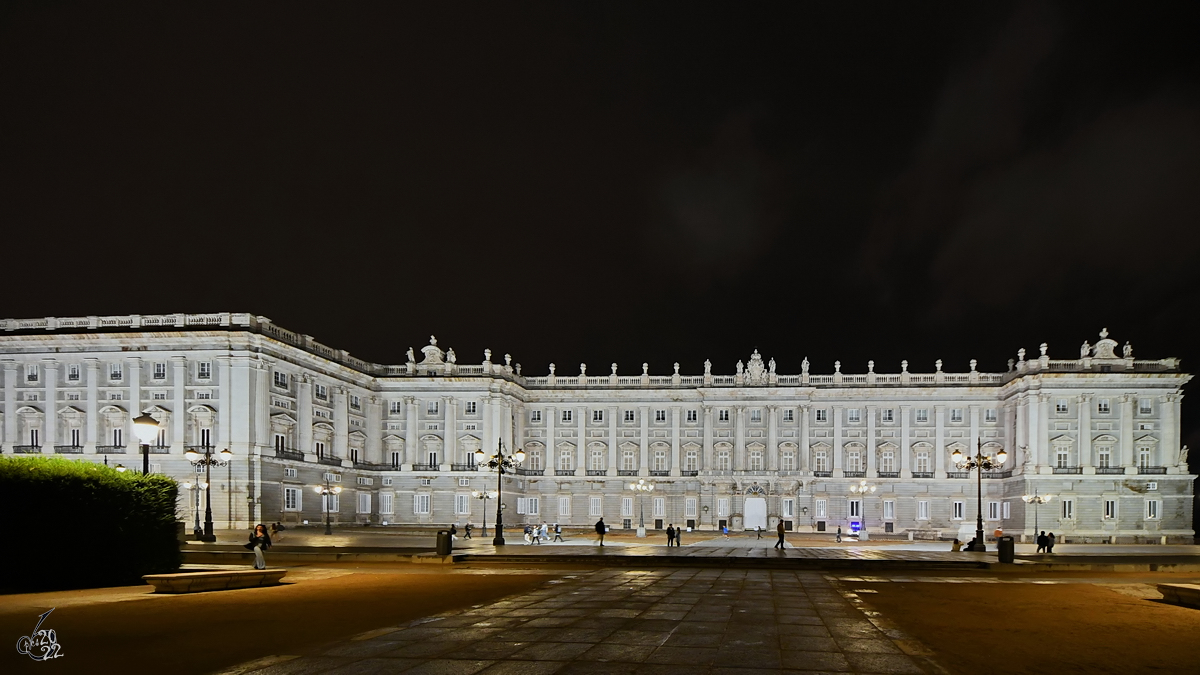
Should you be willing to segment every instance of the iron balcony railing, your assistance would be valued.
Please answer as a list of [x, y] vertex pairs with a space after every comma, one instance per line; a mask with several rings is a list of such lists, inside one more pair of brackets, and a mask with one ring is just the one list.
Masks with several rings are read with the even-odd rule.
[[514, 470], [517, 475], [534, 476], [540, 476], [544, 475], [544, 469], [531, 469], [519, 467]]
[[455, 463], [456, 464], [451, 464], [451, 471], [475, 471], [477, 467], [474, 463], [459, 464]]
[[1116, 475], [1125, 473], [1124, 467], [1097, 467], [1096, 473], [1100, 475]]
[[650, 476], [655, 477], [662, 477], [669, 476], [669, 471], [663, 470], [651, 470], [649, 472]]
[[149, 454], [170, 454], [170, 446], [151, 445], [149, 448]]
[[947, 478], [954, 479], [970, 479], [970, 471], [956, 471], [954, 472], [947, 472]]
[[999, 471], [983, 472], [983, 479], [1004, 479], [1012, 477], [1012, 470], [1005, 470], [1003, 471]]
[[934, 472], [913, 472], [913, 478], [934, 478]]
[[353, 462], [353, 467], [357, 469], [368, 470], [388, 470], [392, 468], [390, 465], [367, 462]]
[[1144, 466], [1138, 468], [1138, 474], [1166, 474], [1166, 467], [1152, 467]]
[[572, 469], [555, 469], [555, 476], [571, 476], [575, 474], [575, 471]]
[[681, 471], [681, 475], [685, 477], [693, 477], [698, 476], [699, 472], [698, 470], [685, 470]]
[[41, 453], [41, 445], [15, 445], [13, 448], [13, 452], [19, 454], [37, 454]]
[[304, 453], [293, 449], [289, 449], [275, 448], [275, 456], [278, 458], [300, 461], [304, 461]]
[[638, 476], [638, 471], [636, 470], [618, 470], [618, 476]]
[[607, 471], [603, 469], [590, 469], [586, 471], [588, 476], [603, 476], [607, 475]]
[[96, 450], [97, 454], [124, 454], [126, 451], [126, 446], [103, 445], [97, 446]]
[[899, 478], [900, 476], [899, 472], [887, 472], [881, 471], [876, 473], [879, 478]]
[[814, 477], [829, 478], [833, 475], [832, 471], [814, 471], [813, 473]]
[[847, 478], [865, 478], [867, 472], [863, 471], [844, 471], [843, 476]]
[[53, 447], [56, 454], [82, 454], [82, 446], [72, 445], [57, 445]]
[[340, 458], [332, 457], [318, 457], [318, 463], [325, 465], [338, 467], [342, 466], [342, 461]]
[[1082, 474], [1082, 467], [1053, 467], [1053, 474]]
[[437, 471], [439, 466], [435, 464], [413, 464], [413, 471]]

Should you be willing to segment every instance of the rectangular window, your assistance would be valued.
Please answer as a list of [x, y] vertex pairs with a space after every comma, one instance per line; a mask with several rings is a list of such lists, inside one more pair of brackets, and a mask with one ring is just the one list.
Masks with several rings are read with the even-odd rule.
[[469, 401], [465, 403], [465, 414], [469, 415], [473, 415], [477, 414], [477, 401]]
[[654, 517], [665, 517], [665, 498], [659, 497], [655, 497], [653, 500], [653, 513]]
[[1111, 468], [1112, 450], [1111, 446], [1097, 446], [1097, 466], [1101, 468]]
[[633, 514], [633, 501], [632, 497], [623, 497], [621, 503], [621, 513], [622, 517], [631, 517]]
[[314, 384], [314, 396], [315, 398], [323, 401], [328, 399], [328, 390], [326, 385], [318, 384]]
[[965, 505], [963, 501], [953, 501], [953, 513], [952, 518], [955, 520], [960, 520], [964, 519]]
[[394, 415], [404, 413], [404, 405], [405, 405], [403, 401], [391, 401], [389, 404], [389, 412]]
[[1056, 413], [1063, 414], [1067, 413], [1069, 410], [1069, 403], [1068, 399], [1064, 398], [1059, 398], [1056, 402]]
[[429, 515], [431, 512], [431, 495], [427, 494], [416, 494], [414, 497], [414, 505], [413, 512], [417, 515]]
[[1104, 499], [1104, 519], [1108, 520], [1117, 519], [1117, 500], [1113, 499]]
[[592, 411], [592, 423], [602, 423], [604, 420], [604, 411], [601, 409], [597, 409]]
[[593, 496], [589, 498], [589, 516], [602, 516], [603, 514], [602, 508], [603, 504], [603, 498], [601, 497]]
[[827, 499], [815, 499], [814, 506], [815, 517], [818, 519], [823, 519], [827, 517]]
[[882, 421], [886, 423], [890, 423], [894, 421], [894, 409], [883, 409], [882, 412]]
[[357, 513], [362, 514], [371, 514], [371, 493], [367, 492], [357, 492]]
[[349, 400], [349, 407], [354, 410], [361, 410], [361, 400], [360, 396], [356, 395], [350, 395]]
[[538, 410], [534, 410], [530, 412], [530, 419], [531, 423], [542, 423], [542, 411]]
[[1061, 516], [1062, 520], [1074, 520], [1074, 500], [1069, 498], [1061, 500]]
[[783, 422], [794, 422], [794, 410], [789, 408], [783, 411]]
[[540, 502], [540, 498], [534, 497], [526, 498], [526, 513], [529, 515], [539, 515]]
[[920, 500], [917, 504], [917, 520], [930, 520], [929, 511], [929, 501], [925, 500]]
[[569, 410], [562, 410], [560, 418], [561, 422], [565, 423], [569, 423], [573, 421], [573, 411], [568, 409]]
[[1006, 501], [1002, 503], [1002, 519], [1008, 520], [1011, 516], [1010, 509], [1010, 502]]
[[110, 377], [111, 380], [121, 380], [123, 377], [123, 373], [121, 364], [117, 363], [109, 363]]
[[698, 414], [696, 410], [688, 410], [686, 413], [686, 421], [692, 423], [697, 422], [698, 418]]
[[[123, 392], [110, 392], [108, 398], [110, 400], [118, 400], [118, 401], [123, 399]], [[196, 398], [208, 398], [206, 397], [197, 395], [199, 396]]]
[[418, 483], [422, 486], [431, 486], [432, 482], [432, 479], [428, 478], [420, 478]]
[[67, 372], [67, 379], [70, 381], [78, 381], [80, 378], [80, 366], [73, 364], [68, 365]]
[[750, 412], [750, 421], [756, 423], [762, 421], [762, 409], [752, 409]]
[[685, 498], [685, 517], [689, 517], [693, 518], [697, 516], [697, 499], [693, 497]]
[[319, 459], [325, 457], [325, 451], [326, 447], [324, 442], [316, 441], [314, 444], [314, 450], [318, 458]]
[[323, 477], [325, 481], [333, 483], [341, 482], [341, 476], [342, 475], [330, 472], [326, 472]]
[[720, 409], [718, 412], [718, 422], [729, 422], [729, 409]]
[[570, 497], [558, 497], [558, 515], [561, 517], [570, 515], [571, 509], [571, 501]]
[[963, 420], [963, 409], [951, 409], [950, 421], [953, 423], [961, 423]]
[[1000, 520], [1000, 502], [990, 501], [992, 502], [988, 502], [988, 520]]
[[26, 364], [25, 368], [26, 380], [28, 382], [37, 382], [39, 379], [39, 366], [35, 364]]
[[1139, 414], [1148, 415], [1152, 413], [1152, 399], [1139, 399], [1138, 404]]
[[861, 500], [857, 499], [848, 500], [849, 517], [854, 518], [860, 518], [862, 515], [862, 505]]
[[459, 515], [470, 515], [470, 496], [465, 494], [455, 494], [455, 513]]
[[[167, 392], [153, 392], [152, 396], [152, 400], [167, 400]], [[79, 400], [77, 393], [75, 399], [70, 399], [71, 395], [68, 393], [68, 400]]]
[[985, 422], [991, 423], [995, 423], [997, 420], [997, 413], [996, 409], [988, 408], [990, 409], [985, 409]]
[[724, 517], [729, 515], [730, 509], [730, 500], [727, 498], [719, 498], [717, 501], [717, 513], [718, 517]]
[[438, 415], [440, 410], [440, 401], [436, 400], [428, 400], [427, 403], [427, 415]]
[[162, 380], [166, 379], [166, 363], [160, 362], [153, 363], [153, 379], [158, 380]]
[[1146, 500], [1146, 519], [1151, 520], [1155, 520], [1159, 519], [1161, 502], [1158, 500]]
[[1097, 414], [1108, 414], [1111, 412], [1110, 403], [1110, 399], [1099, 399], [1097, 402]]
[[623, 414], [623, 418], [624, 422], [635, 422], [635, 410], [625, 410]]
[[895, 517], [895, 500], [883, 500], [883, 518], [886, 520], [893, 520]]
[[929, 411], [926, 409], [917, 409], [916, 412], [916, 422], [921, 423], [927, 423], [929, 415], [928, 416]]
[[[470, 478], [459, 478], [459, 483], [458, 483], [460, 487], [470, 487]], [[474, 457], [472, 453], [472, 455], [468, 455], [469, 459], [471, 459], [473, 464]]]
[[794, 499], [786, 498], [781, 501], [781, 514], [783, 518], [794, 518]]
[[288, 389], [289, 378], [287, 373], [279, 371], [274, 371], [273, 376], [273, 382], [275, 387], [283, 389]]
[[197, 363], [197, 377], [200, 379], [211, 379], [212, 366], [211, 361], [201, 361]]
[[655, 411], [655, 422], [666, 422], [666, 411], [661, 409]]
[[285, 487], [284, 490], [284, 511], [300, 511], [302, 502], [302, 493], [300, 488]]
[[814, 411], [815, 415], [815, 422], [826, 422], [828, 418], [826, 409], [817, 409]]
[[[123, 438], [123, 429], [113, 429], [112, 433], [113, 437], [113, 446], [118, 447], [124, 447]], [[35, 433], [38, 431], [36, 429], [32, 431]], [[34, 445], [39, 445], [38, 443], [34, 443]]]
[[289, 467], [285, 469], [285, 477], [290, 478], [297, 478], [297, 469]]
[[859, 423], [861, 419], [860, 409], [848, 409], [846, 412], [846, 418], [848, 423]]
[[340, 495], [336, 494], [329, 494], [325, 495], [322, 495], [322, 511], [332, 514], [338, 514], [340, 511]]
[[389, 492], [381, 492], [379, 495], [379, 513], [389, 515], [394, 513], [394, 508], [393, 493]]
[[373, 478], [363, 476], [359, 476], [356, 481], [358, 485], [368, 486], [373, 484]]
[[1056, 468], [1065, 468], [1069, 467], [1069, 461], [1070, 457], [1069, 448], [1066, 446], [1060, 445], [1056, 447]]

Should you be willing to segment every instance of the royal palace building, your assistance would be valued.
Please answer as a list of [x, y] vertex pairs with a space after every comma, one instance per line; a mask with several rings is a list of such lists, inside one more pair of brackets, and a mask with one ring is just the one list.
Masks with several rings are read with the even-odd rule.
[[[1007, 455], [1006, 462], [982, 473], [984, 528], [1030, 538], [1038, 526], [1069, 542], [1192, 542], [1193, 481], [1180, 440], [1181, 387], [1190, 379], [1176, 359], [1140, 360], [1105, 332], [1066, 360], [1020, 350], [1005, 372], [944, 372], [939, 360], [933, 372], [877, 372], [869, 361], [865, 373], [810, 373], [807, 358], [799, 374], [784, 375], [756, 352], [729, 374], [716, 375], [706, 361], [702, 375], [651, 375], [645, 363], [632, 374], [588, 370], [528, 376], [506, 355], [467, 365], [434, 340], [397, 366], [368, 363], [251, 314], [215, 313], [4, 320], [0, 325], [3, 454], [54, 455], [141, 469], [143, 458], [130, 421], [145, 412], [159, 422], [158, 438], [149, 446], [150, 469], [194, 485], [197, 471], [184, 452], [230, 449], [233, 460], [211, 471], [211, 503], [217, 527], [245, 527], [254, 522], [321, 523], [327, 506], [334, 522], [429, 527], [493, 519], [496, 504], [472, 493], [496, 489], [497, 473], [477, 469], [474, 452], [523, 449], [527, 458], [503, 485], [506, 525], [545, 521], [586, 528], [603, 516], [612, 528], [635, 527], [643, 508], [647, 527], [771, 529], [781, 520], [791, 532], [868, 531], [875, 536], [938, 538], [970, 536], [975, 528], [978, 475], [953, 463], [952, 453]], [[202, 497], [181, 489], [180, 519], [191, 521]], [[638, 478], [656, 484], [645, 496], [628, 488]], [[313, 489], [328, 484], [342, 487], [340, 494], [324, 498]], [[1053, 495], [1037, 508], [1022, 497]]]

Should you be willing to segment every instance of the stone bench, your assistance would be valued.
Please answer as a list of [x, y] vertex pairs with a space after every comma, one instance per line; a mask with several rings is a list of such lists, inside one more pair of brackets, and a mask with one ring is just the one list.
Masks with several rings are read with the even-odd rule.
[[251, 569], [247, 570], [229, 570], [188, 572], [168, 574], [146, 575], [142, 579], [155, 587], [155, 593], [188, 593], [279, 585], [287, 570], [273, 569], [260, 570]]
[[1163, 600], [1168, 603], [1200, 609], [1200, 585], [1194, 584], [1157, 584], [1157, 590], [1164, 595]]

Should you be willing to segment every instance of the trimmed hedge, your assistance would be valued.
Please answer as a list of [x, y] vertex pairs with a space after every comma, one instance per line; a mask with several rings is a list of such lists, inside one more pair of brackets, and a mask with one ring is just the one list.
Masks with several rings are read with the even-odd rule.
[[50, 457], [22, 457], [0, 456], [0, 501], [4, 506], [0, 520], [0, 541], [5, 551], [0, 557], [0, 587], [25, 590], [141, 584], [141, 575], [177, 571], [182, 561], [175, 526], [178, 485], [173, 479], [160, 475], [145, 476], [131, 471], [122, 473], [101, 464]]

